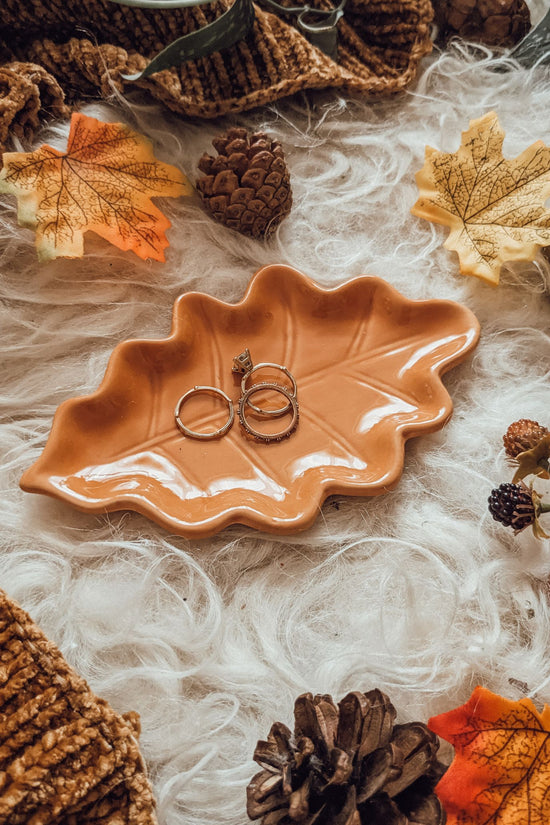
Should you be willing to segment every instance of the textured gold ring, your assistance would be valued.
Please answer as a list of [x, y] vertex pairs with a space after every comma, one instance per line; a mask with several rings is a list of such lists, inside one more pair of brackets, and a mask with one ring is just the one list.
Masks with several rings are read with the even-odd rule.
[[[233, 402], [221, 389], [211, 386], [195, 386], [181, 396], [176, 405], [174, 414], [177, 426], [183, 434], [189, 437], [202, 440], [209, 440], [219, 438], [226, 434], [233, 424], [235, 416]], [[213, 432], [204, 433], [192, 430], [182, 423], [180, 416], [181, 409], [185, 402], [193, 395], [198, 393], [207, 393], [216, 395], [225, 400], [228, 406], [229, 414], [227, 422], [220, 428]]]
[[[281, 371], [290, 379], [292, 386], [292, 393], [287, 397], [296, 399], [297, 395], [297, 384], [295, 378], [285, 366], [269, 362], [265, 362], [253, 365], [243, 376], [241, 383], [241, 390], [243, 394], [246, 392], [246, 385], [249, 378], [258, 370], [262, 368], [273, 368]], [[247, 400], [248, 406], [256, 412], [266, 416], [279, 416], [290, 411], [292, 405], [289, 399], [289, 403], [282, 407], [274, 410], [266, 410], [259, 407]], [[282, 386], [276, 384], [275, 386]]]
[[[240, 423], [245, 430], [247, 432], [255, 438], [266, 443], [274, 441], [280, 441], [285, 438], [290, 436], [297, 426], [299, 418], [299, 409], [296, 397], [285, 387], [274, 383], [266, 382], [262, 382], [253, 385], [245, 391], [239, 400], [238, 413]], [[282, 431], [271, 434], [262, 432], [257, 430], [251, 426], [246, 418], [246, 411], [247, 405], [252, 407], [249, 401], [250, 396], [263, 390], [272, 390], [285, 396], [288, 402], [286, 409], [292, 412], [292, 418], [289, 424]]]

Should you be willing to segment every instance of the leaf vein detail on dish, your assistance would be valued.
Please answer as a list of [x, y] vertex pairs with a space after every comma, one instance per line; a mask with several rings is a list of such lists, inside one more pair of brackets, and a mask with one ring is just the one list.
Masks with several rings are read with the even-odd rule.
[[[21, 479], [22, 489], [50, 494], [93, 513], [131, 508], [184, 535], [205, 536], [235, 522], [276, 532], [294, 532], [312, 524], [324, 499], [332, 494], [378, 495], [396, 485], [403, 468], [403, 445], [408, 437], [440, 429], [449, 417], [453, 407], [440, 375], [465, 357], [477, 343], [478, 323], [468, 309], [450, 301], [410, 301], [378, 277], [359, 277], [335, 289], [324, 289], [289, 266], [266, 266], [254, 276], [242, 301], [229, 305], [202, 293], [183, 294], [175, 304], [171, 335], [165, 339], [125, 341], [113, 351], [101, 388], [91, 395], [66, 401], [59, 407], [43, 454]], [[193, 386], [216, 386], [238, 403], [241, 377], [232, 373], [232, 360], [248, 346], [254, 363], [270, 362], [287, 366], [297, 381], [300, 418], [296, 431], [284, 441], [265, 444], [248, 437], [237, 420], [225, 437], [206, 442], [184, 437], [175, 424], [174, 411], [178, 399]], [[226, 408], [213, 408], [213, 399], [198, 395], [187, 413], [191, 428], [220, 427]], [[266, 380], [283, 380], [271, 367]], [[250, 381], [265, 380], [260, 369]]]

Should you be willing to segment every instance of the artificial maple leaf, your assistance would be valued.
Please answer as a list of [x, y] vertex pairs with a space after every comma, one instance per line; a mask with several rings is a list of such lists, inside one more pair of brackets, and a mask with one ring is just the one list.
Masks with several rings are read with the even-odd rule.
[[435, 789], [446, 810], [448, 825], [547, 825], [550, 817], [550, 707], [546, 706], [540, 714], [529, 698], [511, 701], [478, 686], [466, 704], [448, 712], [432, 718], [428, 723], [428, 728], [455, 746], [455, 756], [452, 764]]
[[506, 160], [502, 154], [504, 133], [493, 111], [471, 122], [468, 130], [462, 133], [462, 143], [456, 153], [444, 153], [427, 146], [424, 167], [415, 175], [421, 195], [411, 210], [413, 214], [450, 227], [451, 231], [444, 246], [458, 252], [461, 273], [476, 276], [494, 285], [498, 284], [502, 263], [512, 260], [533, 260], [539, 248], [550, 244], [550, 211], [543, 206], [550, 193], [550, 148], [540, 141], [534, 143], [515, 159]]
[[528, 476], [533, 475], [546, 479], [550, 479], [550, 467], [549, 463], [550, 455], [550, 434], [542, 437], [534, 447], [518, 454], [515, 458], [514, 463], [518, 466], [513, 479], [513, 483], [517, 483]]
[[[231, 306], [203, 293], [185, 293], [175, 304], [171, 336], [161, 340], [124, 341], [114, 351], [103, 383], [94, 395], [65, 401], [56, 413], [50, 437], [41, 458], [21, 478], [22, 489], [50, 494], [91, 512], [103, 512], [125, 508], [138, 510], [170, 529], [188, 536], [208, 535], [236, 522], [287, 534], [311, 525], [325, 497], [334, 493], [380, 494], [396, 486], [402, 471], [405, 441], [411, 436], [440, 429], [451, 415], [452, 404], [440, 374], [464, 359], [477, 342], [478, 323], [468, 309], [450, 301], [410, 301], [379, 278], [357, 278], [338, 288], [325, 290], [289, 266], [268, 266], [255, 275], [242, 302]], [[240, 392], [240, 379], [232, 372], [233, 358], [248, 347], [255, 363], [270, 362], [287, 366], [297, 381], [300, 418], [296, 431], [281, 443], [262, 444], [247, 437], [237, 421], [224, 437], [206, 442], [183, 436], [175, 423], [174, 410], [180, 396], [195, 385], [220, 387], [236, 405]], [[195, 431], [226, 422], [226, 406], [214, 407], [212, 397], [196, 396], [186, 424]]]
[[150, 141], [121, 123], [105, 123], [76, 112], [72, 117], [67, 149], [64, 153], [46, 145], [31, 153], [5, 153], [3, 157], [4, 167], [0, 175], [0, 192], [15, 194], [18, 199], [18, 218], [20, 225], [36, 229], [36, 246], [40, 260], [50, 260], [60, 256], [80, 258], [83, 254], [83, 233], [93, 231], [120, 249], [134, 251], [139, 257], [165, 261], [163, 249], [169, 245], [164, 232], [172, 224], [151, 201], [151, 197], [176, 197], [191, 192], [183, 174], [176, 168], [155, 159]]

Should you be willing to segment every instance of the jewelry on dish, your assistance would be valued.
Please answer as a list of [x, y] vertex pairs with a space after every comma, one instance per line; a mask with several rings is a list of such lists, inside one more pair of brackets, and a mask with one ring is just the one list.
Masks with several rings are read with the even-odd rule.
[[[245, 391], [239, 400], [238, 413], [240, 423], [247, 433], [248, 433], [258, 440], [265, 442], [280, 441], [293, 433], [297, 426], [299, 418], [299, 409], [297, 400], [295, 395], [291, 393], [289, 389], [276, 383], [262, 382], [253, 385]], [[259, 431], [252, 427], [246, 418], [245, 410], [247, 406], [257, 409], [249, 401], [250, 396], [263, 390], [272, 390], [281, 394], [287, 398], [288, 403], [286, 409], [292, 412], [292, 418], [289, 424], [282, 431], [271, 434]], [[261, 413], [265, 412], [260, 409]]]
[[[241, 390], [243, 394], [246, 392], [246, 385], [249, 378], [258, 370], [262, 368], [273, 368], [281, 371], [290, 379], [292, 386], [292, 393], [288, 396], [297, 399], [297, 384], [295, 378], [285, 366], [270, 362], [262, 362], [251, 367], [243, 376], [241, 383]], [[290, 411], [292, 405], [289, 399], [289, 403], [283, 407], [273, 410], [265, 410], [255, 405], [247, 400], [248, 405], [257, 413], [267, 416], [279, 416]], [[259, 386], [258, 383], [252, 386]]]
[[232, 372], [241, 374], [245, 374], [253, 369], [253, 363], [250, 354], [249, 349], [245, 348], [243, 352], [237, 356], [233, 357], [233, 363]]
[[[225, 435], [229, 430], [233, 424], [235, 415], [233, 403], [229, 396], [220, 389], [212, 386], [196, 386], [184, 393], [178, 401], [174, 413], [177, 426], [183, 434], [189, 437], [202, 440], [209, 440], [219, 438]], [[220, 428], [213, 432], [208, 432], [204, 433], [192, 430], [182, 423], [180, 416], [181, 408], [188, 399], [196, 393], [208, 393], [216, 395], [220, 397], [227, 402], [229, 413], [228, 421]]]

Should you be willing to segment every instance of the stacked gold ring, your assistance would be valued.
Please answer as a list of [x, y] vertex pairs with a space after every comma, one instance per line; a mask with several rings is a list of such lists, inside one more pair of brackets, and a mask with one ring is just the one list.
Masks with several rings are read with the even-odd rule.
[[[246, 389], [239, 400], [238, 411], [238, 415], [241, 426], [251, 435], [256, 439], [265, 443], [276, 441], [280, 441], [290, 436], [297, 426], [299, 418], [299, 409], [296, 395], [292, 393], [285, 387], [272, 382], [259, 382]], [[292, 409], [292, 418], [289, 424], [284, 429], [279, 432], [273, 433], [264, 433], [252, 427], [246, 418], [246, 409], [247, 405], [263, 414], [266, 412], [250, 403], [250, 397], [256, 393], [266, 389], [275, 391], [285, 396], [287, 400], [287, 404], [282, 410], [281, 414]], [[269, 415], [274, 415], [276, 411], [269, 411]]]
[[[256, 371], [262, 368], [273, 368], [281, 371], [290, 379], [292, 386], [292, 398], [297, 399], [297, 384], [295, 378], [285, 366], [270, 362], [262, 362], [251, 367], [243, 376], [241, 383], [241, 391], [244, 395], [247, 390], [247, 381]], [[255, 405], [248, 400], [248, 405], [257, 413], [268, 416], [279, 416], [289, 411], [292, 405], [290, 401], [284, 406], [278, 409], [272, 410], [265, 410]]]

